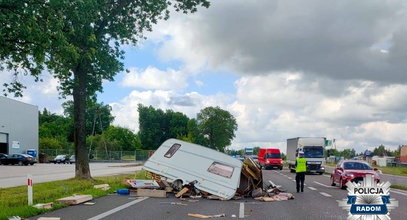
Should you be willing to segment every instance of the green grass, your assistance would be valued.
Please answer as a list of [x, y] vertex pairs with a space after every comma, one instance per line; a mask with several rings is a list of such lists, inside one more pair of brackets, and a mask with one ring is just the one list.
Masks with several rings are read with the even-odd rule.
[[391, 187], [392, 188], [396, 189], [407, 190], [407, 186], [403, 185], [392, 184]]
[[[126, 188], [123, 180], [127, 178], [136, 179], [146, 179], [144, 170], [133, 175], [130, 174], [126, 175], [118, 175], [103, 177], [95, 177], [94, 180], [85, 180], [71, 179], [51, 182], [34, 184], [33, 188], [34, 204], [53, 202], [58, 199], [76, 194], [89, 194], [96, 198], [112, 193], [116, 190], [122, 188]], [[11, 216], [18, 216], [25, 218], [50, 211], [48, 210], [38, 209], [27, 205], [27, 186], [20, 186], [18, 187], [4, 188], [0, 189], [0, 220], [7, 219]], [[94, 189], [93, 186], [99, 184], [106, 184], [110, 184], [111, 190], [105, 191], [98, 189]], [[54, 202], [54, 206], [52, 210], [64, 207], [64, 205], [56, 204]]]
[[402, 176], [407, 176], [407, 167], [376, 167], [380, 170], [385, 174], [397, 175]]

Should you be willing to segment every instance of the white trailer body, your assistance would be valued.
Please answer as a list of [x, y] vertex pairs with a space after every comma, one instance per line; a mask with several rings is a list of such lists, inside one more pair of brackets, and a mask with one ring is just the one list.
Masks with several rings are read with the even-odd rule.
[[144, 163], [144, 169], [148, 171], [176, 181], [180, 181], [184, 184], [194, 183], [194, 186], [198, 189], [226, 199], [230, 199], [235, 195], [236, 191], [239, 186], [242, 167], [241, 161], [230, 156], [203, 146], [174, 139], [169, 139], [162, 144], [148, 160]]
[[304, 156], [307, 160], [307, 172], [323, 174], [325, 171], [325, 160], [324, 153], [326, 138], [324, 137], [299, 137], [295, 138], [287, 139], [287, 161], [289, 165], [289, 169], [293, 172], [295, 172], [295, 162], [299, 151], [304, 151]]

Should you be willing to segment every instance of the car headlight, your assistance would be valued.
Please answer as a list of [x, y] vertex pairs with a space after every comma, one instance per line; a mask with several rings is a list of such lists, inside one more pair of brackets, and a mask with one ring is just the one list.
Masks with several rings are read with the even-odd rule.
[[346, 173], [345, 176], [353, 178], [355, 176], [352, 174]]

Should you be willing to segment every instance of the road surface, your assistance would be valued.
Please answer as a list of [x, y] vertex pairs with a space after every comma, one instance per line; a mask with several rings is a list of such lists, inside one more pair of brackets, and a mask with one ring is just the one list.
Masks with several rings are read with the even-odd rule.
[[[36, 164], [32, 166], [0, 165], [0, 188], [3, 188], [16, 186], [25, 185], [27, 181], [27, 174], [31, 174], [33, 177], [33, 182], [36, 183], [53, 181], [58, 180], [62, 180], [66, 179], [73, 178], [75, 174], [75, 164]], [[133, 163], [90, 163], [91, 172], [92, 176], [106, 176], [115, 174], [130, 173], [141, 169], [141, 166], [131, 166], [137, 164]]]
[[[81, 205], [73, 206], [45, 214], [40, 216], [55, 217], [60, 217], [63, 219], [86, 219], [95, 220], [102, 219], [106, 220], [129, 219], [163, 219], [167, 220], [176, 219], [196, 219], [186, 216], [190, 213], [196, 213], [206, 215], [212, 215], [225, 213], [226, 217], [219, 219], [236, 219], [240, 217], [247, 219], [282, 219], [286, 220], [311, 219], [347, 219], [347, 213], [339, 207], [337, 200], [341, 200], [347, 197], [347, 191], [329, 185], [329, 177], [326, 175], [306, 175], [306, 185], [304, 193], [296, 193], [295, 190], [294, 174], [285, 169], [281, 171], [277, 170], [267, 170], [263, 171], [263, 176], [265, 181], [270, 180], [286, 189], [288, 192], [292, 192], [295, 196], [294, 200], [275, 202], [260, 202], [250, 198], [238, 200], [220, 201], [214, 200], [200, 199], [196, 202], [181, 201], [172, 195], [167, 198], [139, 198], [132, 196], [124, 196], [112, 195], [93, 200], [96, 204], [92, 206]], [[391, 190], [391, 197], [399, 201], [399, 207], [392, 211], [390, 215], [392, 219], [407, 219], [406, 205], [407, 203], [407, 191]], [[181, 202], [188, 205], [175, 205], [170, 203], [173, 202]], [[37, 219], [39, 216], [30, 219]]]

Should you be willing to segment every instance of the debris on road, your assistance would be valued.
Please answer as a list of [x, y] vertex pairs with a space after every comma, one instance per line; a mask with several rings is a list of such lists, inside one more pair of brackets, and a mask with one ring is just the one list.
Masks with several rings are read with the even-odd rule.
[[95, 205], [97, 203], [91, 202], [85, 202], [84, 205], [89, 205], [87, 206]]
[[120, 189], [116, 190], [116, 193], [120, 195], [129, 195], [130, 194], [130, 190], [128, 189]]
[[59, 220], [62, 218], [58, 217], [41, 217], [36, 220]]
[[53, 205], [53, 203], [51, 202], [49, 203], [39, 203], [33, 206], [34, 207], [40, 209], [51, 209]]
[[8, 220], [21, 220], [21, 217], [17, 216], [11, 216], [13, 217], [9, 217]]
[[94, 185], [95, 190], [96, 189], [100, 189], [106, 191], [110, 189], [110, 188], [109, 184], [101, 184], [99, 185]]
[[226, 217], [226, 214], [210, 215], [206, 215], [198, 214], [188, 213], [188, 216], [197, 218], [206, 219], [211, 218]]
[[126, 180], [126, 183], [132, 187], [133, 188], [142, 188], [159, 189], [160, 187], [160, 185], [154, 180], [138, 180], [136, 179], [132, 180], [128, 179], [130, 180]]
[[167, 197], [167, 192], [174, 193], [176, 198], [183, 200], [187, 197], [194, 199], [204, 198], [214, 200], [228, 200], [232, 199], [237, 200], [246, 197], [251, 197], [261, 201], [281, 201], [295, 198], [291, 193], [287, 193], [279, 186], [270, 181], [266, 182], [263, 188], [263, 182], [262, 171], [260, 167], [252, 158], [248, 157], [242, 162], [237, 159], [222, 153], [199, 145], [190, 143], [175, 139], [169, 139], [163, 143], [145, 163], [144, 168], [147, 172], [146, 176], [152, 180], [126, 180], [127, 184], [136, 190], [138, 196], [151, 197]]
[[73, 195], [73, 196], [62, 198], [57, 200], [56, 202], [62, 204], [74, 205], [82, 203], [89, 201], [93, 199], [92, 195]]
[[181, 195], [183, 195], [189, 191], [189, 188], [187, 187], [185, 187], [174, 196], [178, 198], [181, 197], [183, 196]]
[[166, 193], [168, 193], [164, 190], [148, 189], [143, 189], [141, 188], [137, 190], [137, 196], [144, 197], [152, 197], [161, 198], [165, 198], [167, 197]]

